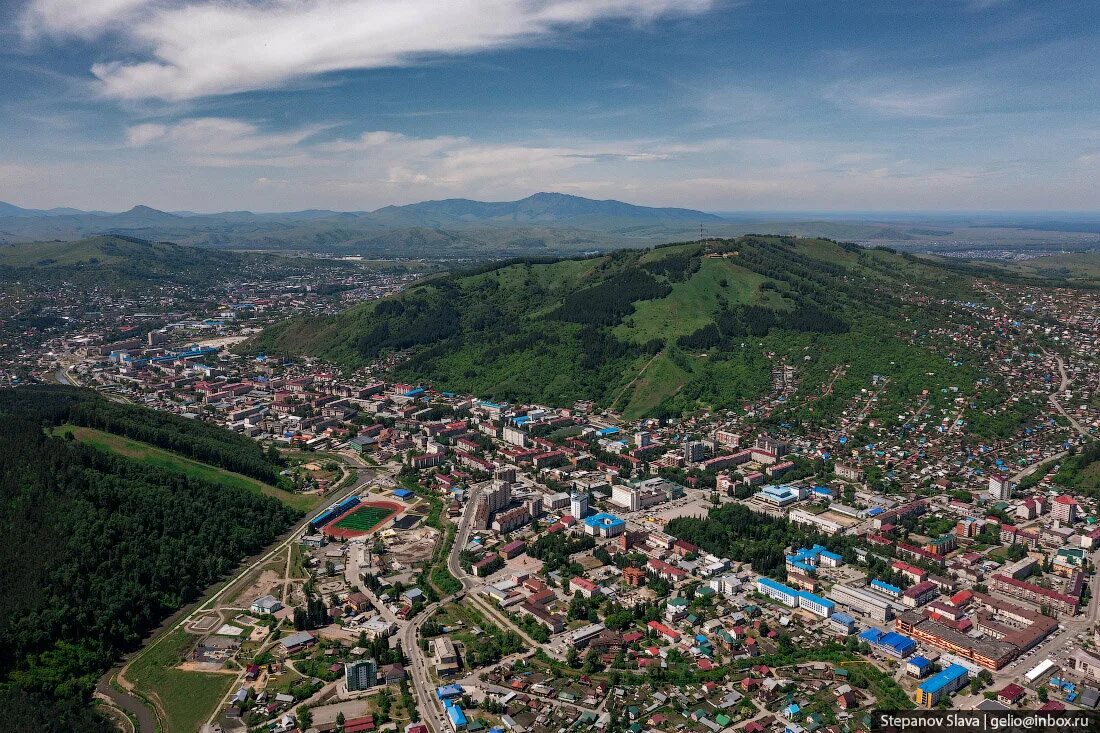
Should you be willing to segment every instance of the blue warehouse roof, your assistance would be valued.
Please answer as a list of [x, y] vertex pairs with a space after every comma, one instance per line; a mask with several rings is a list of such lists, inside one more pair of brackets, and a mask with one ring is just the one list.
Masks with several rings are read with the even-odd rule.
[[934, 694], [940, 691], [945, 687], [955, 682], [961, 677], [965, 678], [968, 673], [967, 669], [957, 664], [951, 664], [942, 671], [931, 677], [919, 686], [919, 689], [926, 694]]

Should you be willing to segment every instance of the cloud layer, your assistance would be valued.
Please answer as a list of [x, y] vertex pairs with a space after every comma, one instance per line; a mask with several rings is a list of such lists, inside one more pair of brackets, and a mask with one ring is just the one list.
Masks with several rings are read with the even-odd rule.
[[329, 72], [390, 67], [443, 55], [466, 54], [523, 43], [539, 43], [562, 31], [604, 20], [649, 21], [665, 15], [702, 12], [711, 6], [711, 0], [407, 0], [184, 0], [178, 3], [149, 0], [32, 0], [24, 15], [23, 27], [26, 35], [91, 37], [110, 32], [122, 37], [139, 60], [121, 59], [96, 63], [91, 69], [106, 96], [123, 99], [159, 98], [173, 101], [267, 88]]

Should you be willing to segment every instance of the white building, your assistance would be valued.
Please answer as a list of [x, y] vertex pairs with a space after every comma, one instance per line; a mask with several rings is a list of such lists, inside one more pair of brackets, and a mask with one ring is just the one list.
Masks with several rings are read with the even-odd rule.
[[578, 520], [584, 519], [589, 514], [589, 498], [587, 492], [575, 491], [570, 498], [570, 512], [573, 517]]

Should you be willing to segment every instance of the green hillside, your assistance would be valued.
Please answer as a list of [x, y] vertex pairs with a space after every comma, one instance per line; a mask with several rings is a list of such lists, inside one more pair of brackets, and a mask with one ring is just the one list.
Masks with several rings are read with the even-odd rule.
[[[787, 410], [793, 418], [813, 421], [838, 410], [877, 374], [893, 375], [898, 399], [971, 382], [969, 371], [939, 359], [934, 376], [925, 375], [933, 355], [909, 341], [916, 322], [898, 323], [904, 309], [897, 295], [906, 289], [946, 295], [970, 295], [967, 276], [912, 257], [814, 239], [749, 236], [734, 240], [670, 245], [648, 250], [631, 250], [585, 259], [520, 261], [433, 279], [392, 298], [362, 305], [339, 316], [295, 320], [267, 331], [250, 346], [271, 353], [310, 354], [352, 369], [390, 352], [406, 356], [394, 370], [396, 377], [501, 400], [528, 400], [560, 405], [591, 398], [630, 417], [703, 408], [733, 408], [768, 389], [774, 368], [785, 363], [796, 368], [810, 405]], [[834, 388], [823, 397], [820, 387], [828, 380]], [[928, 308], [929, 317], [944, 315]]]
[[18, 283], [37, 288], [63, 283], [79, 287], [110, 287], [115, 290], [130, 290], [162, 284], [190, 287], [205, 287], [235, 277], [282, 276], [300, 274], [323, 268], [339, 271], [350, 270], [355, 266], [341, 261], [291, 258], [216, 250], [112, 235], [92, 237], [76, 241], [38, 242], [0, 246], [0, 281], [7, 289]]

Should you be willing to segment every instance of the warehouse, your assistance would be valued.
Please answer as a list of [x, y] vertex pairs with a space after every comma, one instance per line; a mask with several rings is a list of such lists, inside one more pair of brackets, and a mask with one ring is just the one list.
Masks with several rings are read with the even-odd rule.
[[900, 607], [879, 595], [861, 588], [856, 588], [837, 583], [827, 594], [829, 598], [878, 622], [885, 622], [890, 620], [896, 611], [900, 611]]

